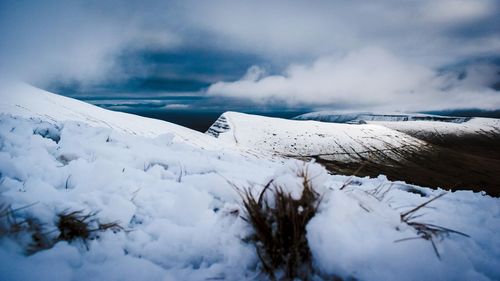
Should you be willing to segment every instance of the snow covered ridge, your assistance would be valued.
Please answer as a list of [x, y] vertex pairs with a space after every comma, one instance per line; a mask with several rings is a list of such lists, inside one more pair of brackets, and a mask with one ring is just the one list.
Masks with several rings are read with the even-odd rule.
[[[2, 96], [0, 118], [0, 205], [15, 210], [7, 214], [0, 212], [0, 280], [266, 280], [253, 245], [245, 240], [253, 231], [244, 218], [240, 197], [233, 186], [253, 187], [257, 195], [270, 178], [293, 194], [302, 192], [297, 170], [306, 167], [311, 176], [311, 184], [323, 198], [318, 211], [307, 226], [307, 239], [316, 273], [312, 280], [331, 280], [332, 276], [362, 280], [498, 280], [500, 276], [500, 199], [469, 191], [448, 193], [415, 214], [414, 222], [435, 224], [465, 233], [471, 238], [453, 233], [435, 239], [439, 259], [429, 240], [418, 239], [396, 242], [401, 239], [418, 237], [417, 229], [401, 220], [401, 214], [444, 192], [397, 182], [390, 182], [384, 176], [372, 179], [332, 175], [319, 165], [291, 159], [272, 161], [267, 158], [251, 157], [239, 145], [231, 146], [230, 142], [246, 133], [239, 125], [217, 139], [207, 135], [208, 141], [187, 129], [164, 122], [99, 110], [86, 104], [53, 95], [11, 92]], [[68, 241], [61, 239], [58, 224], [59, 214], [73, 212], [93, 213], [101, 223], [117, 222], [124, 229], [99, 231], [85, 242], [79, 239]], [[55, 244], [29, 251], [37, 240], [36, 232]], [[19, 231], [11, 228], [13, 220], [23, 225], [29, 224], [41, 228]], [[235, 120], [230, 112], [228, 121]]]
[[226, 111], [206, 133], [216, 136], [222, 141], [244, 147], [251, 148], [277, 155], [296, 157], [315, 156], [332, 157], [346, 161], [357, 160], [357, 156], [374, 152], [396, 150], [406, 148], [419, 148], [425, 146], [424, 142], [410, 136], [382, 126], [372, 125], [365, 125], [355, 126], [348, 124], [334, 124], [311, 121], [298, 121], [266, 117]]
[[462, 117], [442, 116], [426, 114], [416, 114], [394, 113], [371, 113], [367, 112], [355, 113], [344, 113], [344, 114], [327, 111], [322, 111], [318, 112], [313, 112], [300, 115], [294, 118], [296, 120], [313, 120], [325, 122], [357, 124], [364, 124], [368, 121], [433, 121], [442, 122], [461, 123], [469, 121], [472, 117]]

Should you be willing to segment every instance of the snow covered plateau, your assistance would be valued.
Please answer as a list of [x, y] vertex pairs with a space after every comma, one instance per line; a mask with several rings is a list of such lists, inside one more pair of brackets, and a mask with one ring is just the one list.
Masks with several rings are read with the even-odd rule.
[[[420, 148], [430, 145], [426, 141], [389, 126], [377, 124], [350, 125], [276, 119], [230, 112], [226, 113], [204, 134], [170, 123], [107, 110], [41, 90], [25, 84], [3, 82], [0, 86], [0, 207], [0, 280], [131, 280], [266, 280], [254, 246], [247, 238], [253, 230], [246, 220], [238, 188], [249, 188], [257, 196], [270, 180], [292, 194], [302, 193], [302, 184], [298, 171], [307, 170], [312, 186], [323, 198], [316, 214], [307, 225], [307, 241], [311, 250], [314, 273], [310, 280], [475, 280], [500, 280], [500, 199], [481, 192], [434, 189], [389, 180], [385, 177], [351, 177], [332, 173], [316, 162], [295, 159], [313, 155], [336, 155], [335, 161], [354, 161], [368, 149], [382, 151], [405, 147]], [[93, 214], [92, 221], [96, 226], [114, 223], [120, 226], [92, 233], [88, 240], [59, 241], [43, 248], [42, 239], [54, 240], [62, 235], [58, 226], [59, 215], [71, 213]], [[422, 238], [421, 226], [442, 226], [440, 231], [431, 240]], [[403, 214], [443, 193], [447, 194], [412, 213], [411, 219], [403, 220]], [[469, 120], [455, 125], [485, 122]], [[22, 227], [24, 231], [11, 230], [13, 226]], [[396, 159], [401, 155], [394, 153], [387, 156]]]

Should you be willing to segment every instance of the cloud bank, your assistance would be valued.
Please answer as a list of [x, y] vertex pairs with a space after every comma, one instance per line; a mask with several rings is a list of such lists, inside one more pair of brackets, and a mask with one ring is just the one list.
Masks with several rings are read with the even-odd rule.
[[351, 52], [343, 56], [321, 57], [311, 64], [300, 64], [290, 65], [282, 75], [265, 75], [265, 70], [253, 65], [242, 79], [232, 82], [218, 82], [206, 89], [209, 95], [243, 98], [259, 103], [282, 102], [292, 105], [300, 104], [319, 105], [332, 105], [342, 108], [398, 110], [436, 110], [450, 108], [472, 108], [495, 109], [500, 108], [500, 93], [485, 86], [494, 82], [498, 67], [489, 65], [477, 65], [469, 67], [462, 72], [447, 72], [441, 73], [424, 66], [402, 59], [380, 48], [367, 48]]

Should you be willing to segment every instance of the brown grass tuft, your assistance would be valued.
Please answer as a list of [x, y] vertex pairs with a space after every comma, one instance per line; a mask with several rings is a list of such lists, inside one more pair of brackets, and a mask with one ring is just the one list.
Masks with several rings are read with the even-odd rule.
[[119, 231], [125, 229], [117, 223], [119, 222], [103, 223], [99, 222], [96, 217], [96, 213], [84, 213], [82, 209], [77, 211], [67, 212], [63, 212], [57, 215], [59, 218], [57, 223], [57, 227], [60, 233], [60, 234], [57, 240], [60, 241], [62, 240], [67, 241], [73, 241], [77, 239], [81, 239], [85, 244], [88, 239], [92, 238], [91, 236], [97, 232], [102, 231], [108, 230]]
[[306, 237], [306, 225], [316, 213], [321, 199], [319, 194], [312, 187], [306, 171], [300, 171], [297, 176], [302, 177], [303, 191], [301, 197], [296, 199], [283, 187], [276, 185], [272, 180], [266, 184], [257, 199], [251, 194], [250, 188], [240, 192], [246, 214], [245, 220], [254, 228], [254, 234], [249, 238], [255, 246], [264, 271], [272, 280], [276, 280], [277, 275], [282, 275], [279, 279], [292, 280], [297, 277], [307, 281], [310, 277], [312, 272], [311, 252]]

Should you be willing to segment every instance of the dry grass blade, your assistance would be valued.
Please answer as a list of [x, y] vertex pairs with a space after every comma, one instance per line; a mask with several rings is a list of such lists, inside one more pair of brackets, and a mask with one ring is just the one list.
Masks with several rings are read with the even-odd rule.
[[104, 223], [99, 223], [98, 229], [93, 230], [91, 231], [95, 231], [99, 230], [100, 231], [111, 230], [114, 232], [121, 231], [125, 231], [125, 230], [120, 224], [119, 226], [119, 222], [115, 221], [116, 222]]
[[367, 164], [366, 160], [365, 162], [362, 163], [353, 173], [343, 184], [340, 188], [341, 191], [351, 184], [352, 180]]
[[441, 193], [441, 194], [423, 203], [408, 211], [401, 214], [401, 218], [403, 221], [410, 215], [414, 213], [425, 206], [438, 199], [445, 195], [447, 193]]
[[0, 206], [0, 217], [9, 216], [19, 211], [24, 209], [29, 208], [37, 204], [38, 204], [38, 202], [34, 202], [25, 206], [20, 207], [16, 209], [10, 209], [12, 208], [8, 205], [4, 205]]
[[14, 215], [18, 211], [31, 207], [39, 202], [34, 202], [36, 203], [29, 204], [25, 206], [20, 207], [16, 209], [12, 209], [10, 205], [0, 205], [0, 235], [15, 234], [24, 231], [31, 230], [30, 223], [35, 221], [32, 219], [27, 219], [19, 221]]
[[466, 237], [470, 237], [470, 236], [462, 232], [451, 229], [433, 224], [415, 221], [415, 219], [423, 215], [416, 215], [415, 213], [432, 202], [440, 198], [447, 193], [443, 193], [415, 207], [408, 211], [401, 213], [401, 221], [405, 223], [413, 228], [417, 231], [417, 237], [413, 237], [400, 239], [394, 242], [401, 242], [416, 239], [422, 239], [430, 241], [432, 245], [434, 251], [438, 259], [442, 258], [441, 257], [436, 245], [436, 239], [440, 238], [441, 239], [448, 236], [453, 233]]
[[262, 204], [262, 200], [264, 195], [267, 190], [271, 185], [273, 183], [274, 179], [271, 179], [264, 187], [259, 196], [258, 201], [258, 205], [261, 206]]
[[393, 184], [390, 184], [386, 189], [384, 183], [382, 183], [373, 189], [365, 191], [365, 193], [371, 196], [379, 201], [383, 201], [387, 194], [391, 189]]

